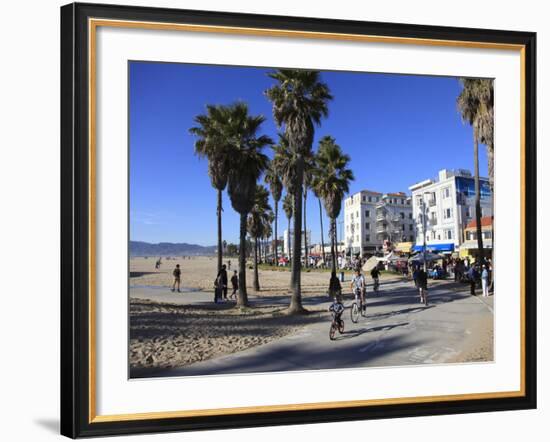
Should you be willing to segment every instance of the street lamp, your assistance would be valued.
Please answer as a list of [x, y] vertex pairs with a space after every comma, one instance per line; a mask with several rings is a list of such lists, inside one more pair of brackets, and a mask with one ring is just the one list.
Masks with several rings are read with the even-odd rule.
[[426, 260], [426, 248], [427, 244], [426, 241], [427, 219], [427, 208], [424, 196], [429, 194], [431, 192], [423, 192], [420, 201], [421, 215], [423, 234], [423, 263], [424, 271], [428, 270], [427, 269]]

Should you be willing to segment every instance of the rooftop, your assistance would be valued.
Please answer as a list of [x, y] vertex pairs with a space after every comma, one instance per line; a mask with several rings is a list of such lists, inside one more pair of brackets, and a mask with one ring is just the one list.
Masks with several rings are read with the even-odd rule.
[[[483, 227], [492, 226], [493, 222], [493, 217], [491, 216], [481, 217], [481, 226]], [[468, 229], [477, 227], [477, 223], [475, 219], [474, 219], [467, 224], [466, 228]]]

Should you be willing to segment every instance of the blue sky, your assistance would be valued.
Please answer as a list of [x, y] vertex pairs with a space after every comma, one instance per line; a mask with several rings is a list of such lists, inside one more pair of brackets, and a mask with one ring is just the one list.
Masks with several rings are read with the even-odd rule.
[[[246, 101], [252, 114], [262, 114], [267, 118], [262, 131], [276, 140], [277, 128], [273, 122], [271, 104], [262, 93], [274, 82], [266, 74], [270, 69], [258, 68], [191, 65], [170, 63], [129, 62], [130, 162], [130, 240], [153, 242], [185, 242], [203, 245], [216, 244], [216, 194], [207, 174], [207, 161], [194, 155], [194, 138], [188, 131], [194, 124], [193, 117], [204, 112], [206, 104], [228, 104], [238, 101]], [[456, 108], [456, 98], [461, 89], [457, 78], [322, 71], [321, 77], [328, 85], [334, 98], [329, 104], [329, 115], [315, 131], [314, 150], [321, 136], [331, 135], [350, 157], [355, 180], [351, 185], [351, 193], [364, 189], [386, 192], [408, 191], [410, 185], [423, 179], [435, 177], [441, 168], [473, 170], [472, 128], [462, 123]], [[226, 241], [238, 243], [239, 215], [232, 209], [228, 196], [224, 193], [223, 230]], [[308, 224], [314, 242], [320, 241], [320, 227], [317, 201], [310, 192], [308, 200]], [[480, 149], [480, 174], [487, 176], [487, 160], [483, 145]], [[279, 219], [279, 235], [288, 224], [280, 208]], [[273, 156], [269, 147], [265, 153]]]

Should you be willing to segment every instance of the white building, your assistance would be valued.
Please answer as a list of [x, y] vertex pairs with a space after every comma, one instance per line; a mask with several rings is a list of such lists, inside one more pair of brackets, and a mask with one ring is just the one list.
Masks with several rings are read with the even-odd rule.
[[[292, 254], [293, 238], [293, 230], [285, 229], [283, 233], [283, 250], [284, 254], [288, 256]], [[302, 255], [305, 251], [305, 238], [304, 231], [302, 231], [301, 248], [302, 246]], [[307, 244], [309, 248], [311, 245], [311, 232], [309, 229], [307, 232]]]
[[[458, 170], [454, 171], [445, 169], [440, 171], [437, 180], [428, 179], [408, 187], [412, 194], [413, 217], [416, 224], [416, 237], [414, 250], [422, 250], [424, 238], [424, 223], [423, 212], [425, 212], [426, 220], [426, 241], [427, 249], [439, 252], [455, 252], [464, 241], [464, 229], [468, 223], [475, 218], [475, 194], [474, 179], [468, 170]], [[491, 193], [488, 180], [480, 177], [480, 187], [482, 216], [492, 216], [492, 210]]]
[[411, 235], [414, 236], [414, 223], [412, 217], [411, 199], [404, 193], [383, 193], [367, 190], [363, 190], [347, 198], [344, 202], [344, 242], [347, 250], [353, 254], [370, 255], [381, 249], [385, 239], [397, 242], [410, 239]]

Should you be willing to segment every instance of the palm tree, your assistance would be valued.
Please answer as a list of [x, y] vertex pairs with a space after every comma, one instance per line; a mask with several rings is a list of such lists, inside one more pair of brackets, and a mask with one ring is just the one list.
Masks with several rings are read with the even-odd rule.
[[469, 123], [473, 128], [474, 154], [475, 205], [476, 223], [476, 231], [478, 247], [478, 255], [479, 259], [483, 259], [483, 245], [481, 219], [481, 212], [479, 172], [479, 163], [478, 142], [486, 144], [488, 156], [488, 167], [490, 186], [492, 195], [494, 178], [493, 174], [494, 150], [493, 133], [494, 129], [493, 108], [493, 81], [488, 79], [460, 79], [463, 88], [457, 99], [457, 105], [463, 121]]
[[282, 195], [282, 189], [283, 185], [281, 180], [278, 174], [274, 163], [270, 161], [270, 165], [266, 172], [264, 179], [269, 186], [272, 198], [273, 198], [275, 207], [274, 216], [275, 253], [275, 262], [277, 266], [278, 260], [278, 204], [281, 199]]
[[258, 270], [258, 250], [259, 246], [258, 239], [262, 239], [265, 235], [266, 231], [266, 224], [269, 228], [272, 218], [272, 209], [268, 202], [268, 190], [262, 185], [257, 185], [255, 193], [254, 204], [248, 216], [247, 226], [249, 235], [254, 239], [254, 280], [253, 284], [255, 292], [260, 290]]
[[248, 112], [248, 106], [243, 103], [237, 103], [227, 107], [227, 111], [230, 115], [226, 132], [231, 148], [230, 172], [228, 178], [228, 191], [232, 206], [240, 215], [239, 279], [239, 291], [237, 306], [242, 307], [248, 304], [246, 285], [247, 218], [249, 213], [254, 208], [257, 181], [268, 166], [269, 159], [262, 151], [264, 147], [273, 143], [271, 139], [264, 135], [258, 135], [260, 127], [265, 120], [263, 116], [251, 116]]
[[262, 237], [264, 244], [264, 262], [267, 263], [268, 261], [268, 249], [269, 239], [273, 234], [273, 229], [272, 225], [274, 220], [274, 213], [271, 211], [269, 211], [263, 221], [262, 233], [263, 233]]
[[322, 256], [323, 262], [323, 266], [327, 265], [326, 264], [325, 245], [324, 238], [323, 216], [321, 198], [316, 189], [314, 185], [315, 181], [315, 176], [320, 173], [317, 171], [318, 167], [317, 155], [315, 155], [313, 161], [313, 167], [311, 172], [312, 176], [311, 188], [315, 196], [318, 200], [320, 221], [321, 239]]
[[327, 214], [331, 221], [331, 253], [332, 261], [331, 276], [329, 286], [329, 294], [332, 296], [340, 296], [341, 292], [340, 282], [336, 276], [336, 254], [335, 250], [336, 244], [336, 220], [340, 214], [342, 201], [346, 193], [348, 193], [350, 181], [354, 180], [353, 172], [347, 168], [350, 161], [350, 157], [342, 152], [340, 146], [336, 144], [334, 138], [326, 136], [320, 140], [317, 158], [317, 162], [318, 166], [315, 170], [313, 185], [318, 195], [322, 198]]
[[294, 227], [293, 264], [291, 280], [293, 290], [289, 313], [299, 313], [304, 312], [301, 301], [301, 285], [300, 281], [301, 271], [302, 198], [304, 167], [304, 157], [310, 155], [314, 136], [314, 125], [319, 125], [322, 117], [328, 116], [328, 101], [332, 99], [328, 86], [320, 81], [320, 73], [316, 71], [281, 69], [269, 74], [277, 83], [265, 92], [267, 97], [273, 104], [273, 115], [277, 126], [283, 127], [290, 149], [294, 155], [294, 210]]
[[228, 114], [225, 107], [220, 106], [208, 105], [206, 114], [197, 115], [194, 120], [197, 125], [189, 130], [191, 134], [195, 135], [197, 139], [195, 143], [195, 153], [200, 157], [206, 157], [208, 161], [208, 172], [212, 185], [217, 191], [217, 234], [218, 238], [217, 257], [217, 261], [218, 273], [222, 265], [223, 246], [222, 239], [222, 192], [226, 187], [228, 179], [230, 154], [230, 147], [225, 136], [224, 131], [227, 126], [227, 122]]
[[305, 266], [308, 267], [308, 251], [307, 228], [307, 197], [308, 191], [311, 187], [313, 176], [313, 170], [315, 166], [314, 157], [313, 152], [310, 152], [308, 156], [304, 157], [304, 166], [303, 185], [304, 189], [303, 202], [304, 240], [304, 244]]
[[291, 259], [290, 236], [290, 232], [291, 220], [293, 215], [294, 209], [294, 201], [292, 196], [288, 191], [283, 199], [283, 209], [287, 218], [288, 222], [288, 226], [289, 256], [289, 260]]

